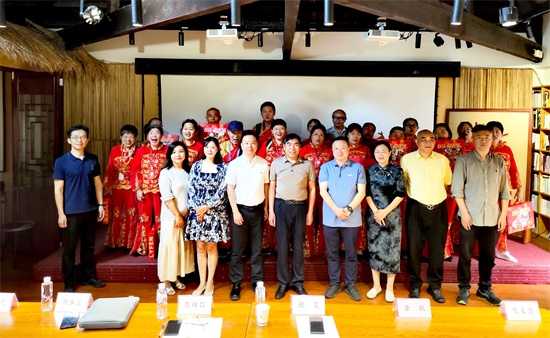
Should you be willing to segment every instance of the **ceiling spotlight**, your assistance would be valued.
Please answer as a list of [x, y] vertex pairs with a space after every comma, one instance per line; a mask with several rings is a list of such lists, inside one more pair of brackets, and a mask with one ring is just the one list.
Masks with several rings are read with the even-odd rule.
[[454, 0], [453, 12], [451, 21], [451, 25], [461, 25], [462, 23], [463, 14], [464, 10], [464, 0]]
[[311, 47], [311, 35], [309, 31], [306, 33], [305, 40], [305, 47]]
[[517, 7], [514, 6], [514, 0], [510, 0], [510, 6], [508, 7], [501, 8], [499, 11], [499, 16], [500, 22], [503, 27], [508, 27], [516, 25], [518, 22], [518, 12]]
[[260, 32], [258, 35], [258, 47], [263, 47], [263, 32]]
[[455, 39], [455, 48], [457, 49], [461, 49], [461, 40], [456, 38]]
[[142, 16], [142, 5], [141, 0], [131, 0], [132, 23], [133, 27], [140, 27], [143, 25]]
[[528, 22], [527, 20], [526, 27], [526, 32], [527, 38], [531, 39], [532, 38], [534, 37], [532, 28], [530, 19]]
[[334, 0], [324, 0], [324, 25], [327, 26], [333, 26], [334, 24]]
[[5, 0], [0, 0], [0, 28], [6, 28], [7, 26], [6, 17], [5, 4]]
[[178, 42], [179, 46], [184, 46], [184, 36], [183, 27], [178, 34]]
[[135, 45], [135, 37], [134, 33], [130, 33], [129, 36], [129, 45]]
[[415, 42], [415, 48], [419, 49], [420, 47], [421, 49], [421, 34], [418, 32], [417, 31]]
[[241, 11], [240, 0], [231, 0], [231, 26], [237, 27], [241, 26]]
[[436, 34], [433, 40], [434, 44], [438, 47], [441, 47], [444, 43], [444, 42], [443, 38], [439, 35], [441, 33], [436, 33]]
[[102, 11], [97, 7], [97, 6], [94, 5], [87, 7], [82, 14], [82, 18], [89, 24], [93, 24], [94, 25], [100, 22], [102, 19], [104, 15]]
[[473, 46], [473, 44], [471, 42], [467, 41], [466, 40], [466, 44], [467, 48], [472, 48]]

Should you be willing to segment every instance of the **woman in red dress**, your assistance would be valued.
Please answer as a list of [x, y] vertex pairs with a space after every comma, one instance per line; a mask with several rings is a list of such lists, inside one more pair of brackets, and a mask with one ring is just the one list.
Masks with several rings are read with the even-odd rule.
[[131, 190], [130, 177], [131, 162], [137, 149], [135, 144], [138, 131], [134, 125], [125, 125], [120, 129], [121, 141], [121, 145], [114, 146], [110, 152], [109, 161], [106, 169], [104, 181], [105, 196], [110, 197], [111, 205], [110, 212], [111, 218], [109, 224], [105, 241], [105, 245], [111, 248], [125, 248], [127, 254], [129, 253], [134, 243], [137, 225], [137, 203], [136, 194]]
[[[283, 142], [284, 138], [287, 134], [286, 129], [286, 122], [281, 119], [276, 119], [271, 122], [271, 137], [259, 148], [258, 155], [266, 160], [269, 166], [276, 159], [285, 156], [284, 146]], [[275, 228], [270, 226], [268, 220], [264, 220], [262, 251], [269, 253], [277, 248], [275, 230]]]
[[471, 123], [466, 121], [462, 121], [457, 127], [458, 139], [463, 139], [467, 150], [469, 152], [473, 150], [474, 148], [472, 132], [473, 127]]
[[276, 112], [276, 108], [272, 102], [267, 101], [261, 104], [260, 110], [263, 121], [257, 124], [253, 127], [253, 131], [255, 131], [258, 136], [258, 149], [261, 149], [264, 143], [268, 141], [271, 137], [272, 133], [271, 128], [272, 130], [272, 123], [274, 119]]
[[[488, 127], [493, 129], [493, 144], [492, 142], [491, 152], [503, 158], [506, 165], [508, 182], [510, 189], [515, 189], [516, 191], [515, 195], [512, 194], [512, 201], [523, 202], [523, 189], [520, 177], [514, 156], [511, 148], [503, 143], [502, 140], [504, 129], [503, 125], [497, 121], [492, 121], [487, 124]], [[496, 248], [496, 258], [507, 260], [511, 262], [517, 263], [518, 260], [509, 253], [507, 246], [508, 228], [499, 233], [499, 237]]]
[[[147, 129], [147, 136], [148, 144], [139, 148], [136, 152], [135, 156], [131, 164], [131, 180], [132, 190], [136, 192], [136, 196], [138, 201], [138, 219], [139, 223], [132, 249], [130, 253], [136, 256], [149, 254], [149, 259], [154, 260], [155, 247], [158, 242], [158, 235], [160, 231], [160, 212], [161, 207], [160, 192], [158, 182], [159, 176], [166, 157], [167, 147], [162, 144], [161, 140], [163, 133], [162, 127], [155, 125], [150, 125]], [[151, 221], [151, 216], [154, 212], [154, 219]]]
[[201, 133], [201, 130], [197, 122], [193, 119], [186, 119], [182, 124], [181, 132], [182, 136], [182, 140], [185, 144], [188, 150], [189, 156], [189, 165], [192, 166], [196, 162], [202, 158], [203, 152], [203, 147], [202, 143], [198, 142], [197, 143], [198, 137]]
[[313, 223], [306, 227], [306, 234], [304, 244], [304, 257], [308, 258], [312, 255], [320, 255], [324, 256], [326, 253], [326, 247], [324, 237], [322, 221], [322, 206], [323, 200], [320, 195], [318, 187], [318, 178], [321, 165], [334, 159], [331, 146], [325, 142], [326, 132], [326, 128], [321, 124], [317, 124], [310, 129], [310, 143], [302, 147], [300, 151], [300, 156], [311, 161], [314, 166], [316, 178], [317, 189], [314, 213], [314, 217], [318, 222], [317, 224]]

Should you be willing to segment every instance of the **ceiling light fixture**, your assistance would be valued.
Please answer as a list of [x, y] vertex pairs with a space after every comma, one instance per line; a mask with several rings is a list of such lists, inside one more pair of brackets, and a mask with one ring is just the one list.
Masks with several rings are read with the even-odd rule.
[[324, 0], [324, 25], [327, 26], [333, 26], [334, 24], [334, 1], [332, 0]]
[[241, 9], [240, 0], [231, 0], [231, 26], [237, 27], [241, 26]]
[[518, 12], [517, 7], [514, 6], [514, 0], [510, 0], [510, 6], [508, 7], [501, 8], [499, 11], [499, 16], [500, 22], [503, 27], [510, 27], [516, 25], [518, 22]]
[[308, 31], [305, 36], [305, 47], [311, 47], [311, 35], [309, 31]]
[[178, 34], [178, 45], [180, 46], [184, 46], [184, 35], [183, 28], [181, 28], [179, 33]]
[[0, 28], [6, 28], [7, 26], [6, 17], [5, 4], [5, 0], [0, 0]]
[[415, 40], [415, 48], [419, 49], [420, 47], [421, 49], [421, 34], [418, 32], [417, 32]]
[[472, 48], [473, 46], [472, 42], [466, 41], [466, 44], [467, 48]]
[[436, 34], [433, 40], [434, 44], [438, 47], [441, 47], [444, 43], [444, 42], [443, 38], [439, 35], [441, 33], [436, 33]]
[[455, 39], [455, 48], [457, 49], [461, 49], [461, 40], [456, 38]]
[[93, 5], [88, 7], [87, 7], [82, 14], [82, 18], [89, 24], [94, 25], [100, 22], [102, 19], [104, 15], [102, 11], [97, 6]]
[[258, 39], [257, 44], [258, 42], [258, 47], [263, 47], [263, 32], [260, 32], [258, 35]]
[[454, 0], [453, 12], [451, 21], [451, 25], [461, 25], [462, 23], [463, 16], [464, 10], [464, 0]]
[[135, 37], [134, 33], [130, 33], [129, 36], [129, 45], [135, 45]]
[[534, 37], [532, 28], [530, 19], [529, 21], [526, 22], [526, 32], [527, 38], [531, 39], [532, 38]]
[[131, 0], [132, 23], [133, 27], [140, 27], [143, 25], [142, 14], [142, 5], [141, 0]]

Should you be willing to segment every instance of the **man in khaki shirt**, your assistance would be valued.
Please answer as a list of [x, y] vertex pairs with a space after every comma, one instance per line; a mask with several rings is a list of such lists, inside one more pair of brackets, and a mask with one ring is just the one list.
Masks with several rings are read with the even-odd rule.
[[[284, 297], [291, 283], [294, 291], [301, 295], [308, 295], [303, 286], [304, 278], [304, 266], [303, 247], [306, 229], [306, 225], [311, 225], [313, 221], [313, 213], [315, 202], [315, 186], [316, 176], [312, 162], [299, 156], [301, 140], [297, 134], [292, 133], [285, 137], [284, 142], [285, 156], [274, 160], [271, 165], [270, 174], [269, 201], [269, 225], [276, 227], [276, 233], [278, 248], [277, 274], [279, 283], [279, 287], [275, 295], [275, 299], [280, 299]], [[292, 270], [292, 278], [291, 280], [288, 262], [289, 246], [292, 242], [293, 249]]]
[[407, 264], [407, 271], [409, 276], [411, 290], [408, 298], [420, 298], [420, 288], [423, 282], [420, 276], [421, 255], [427, 239], [429, 250], [429, 262], [427, 276], [429, 285], [428, 292], [436, 302], [444, 304], [445, 300], [440, 291], [443, 280], [443, 267], [444, 251], [447, 229], [447, 212], [445, 201], [447, 194], [445, 186], [451, 184], [452, 175], [448, 159], [444, 156], [433, 151], [435, 140], [433, 133], [428, 130], [422, 130], [417, 134], [416, 142], [418, 150], [404, 156], [401, 160], [401, 166], [404, 172], [408, 197], [405, 215], [405, 222], [406, 236], [409, 253]]
[[460, 232], [460, 256], [457, 268], [457, 276], [459, 284], [459, 293], [457, 297], [457, 304], [468, 305], [471, 275], [471, 258], [477, 238], [479, 250], [479, 283], [476, 295], [494, 305], [500, 305], [501, 301], [492, 291], [491, 277], [495, 259], [495, 248], [500, 231], [506, 231], [506, 219], [508, 204], [511, 199], [504, 160], [499, 156], [490, 152], [493, 134], [492, 128], [482, 125], [477, 125], [472, 129], [473, 135], [474, 150], [457, 158], [453, 177], [451, 190], [459, 208], [459, 214], [461, 223]]

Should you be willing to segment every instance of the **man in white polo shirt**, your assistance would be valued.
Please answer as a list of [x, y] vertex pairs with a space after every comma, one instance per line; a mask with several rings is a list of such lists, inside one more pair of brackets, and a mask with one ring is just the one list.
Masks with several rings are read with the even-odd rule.
[[248, 237], [251, 247], [251, 272], [252, 290], [256, 288], [256, 283], [263, 280], [263, 263], [261, 253], [263, 234], [263, 222], [267, 217], [267, 202], [269, 178], [269, 166], [266, 160], [256, 155], [258, 147], [257, 135], [251, 130], [245, 130], [242, 135], [241, 141], [242, 155], [230, 162], [226, 176], [227, 191], [232, 211], [231, 225], [232, 237], [232, 250], [230, 266], [230, 278], [233, 285], [230, 295], [230, 299], [235, 301], [240, 299], [241, 286], [243, 278], [243, 260], [242, 256]]

